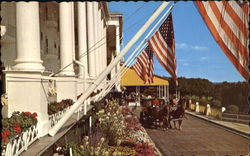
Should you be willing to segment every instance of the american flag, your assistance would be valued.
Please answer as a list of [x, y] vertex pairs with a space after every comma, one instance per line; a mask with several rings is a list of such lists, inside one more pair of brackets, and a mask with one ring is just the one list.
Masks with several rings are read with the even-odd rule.
[[163, 23], [160, 27], [155, 33], [148, 41], [149, 44], [154, 53], [161, 64], [169, 73], [172, 77], [177, 86], [178, 82], [177, 81], [176, 67], [176, 63], [175, 48], [174, 34], [172, 18], [172, 13], [170, 13], [168, 17]]
[[144, 82], [144, 84], [146, 80], [144, 75], [143, 72], [143, 68], [139, 62], [137, 61], [136, 61], [133, 66], [133, 68], [136, 73]]
[[248, 70], [249, 58], [249, 51], [248, 47], [249, 43], [248, 33], [249, 25], [248, 26], [249, 18], [249, 3], [246, 1], [195, 1], [196, 5], [200, 13], [214, 38], [221, 48], [225, 54], [244, 78], [248, 80], [250, 75]]
[[148, 72], [147, 72], [148, 74], [148, 80], [149, 84], [153, 83], [154, 75], [154, 63], [153, 56], [153, 52], [149, 46], [148, 45], [145, 49], [146, 55], [147, 53], [148, 61], [148, 68], [147, 66]]
[[153, 57], [153, 53], [149, 46], [147, 46], [141, 53], [137, 58], [137, 61], [133, 66], [134, 69], [137, 74], [144, 82], [145, 83], [147, 82], [146, 75], [148, 78], [148, 82], [149, 84], [153, 83], [154, 74], [154, 67], [153, 62], [154, 64]]

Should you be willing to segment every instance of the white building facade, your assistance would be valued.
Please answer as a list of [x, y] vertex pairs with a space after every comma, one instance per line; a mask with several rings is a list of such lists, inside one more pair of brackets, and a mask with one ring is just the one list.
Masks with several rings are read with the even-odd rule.
[[[107, 2], [6, 2], [2, 2], [1, 7], [1, 15], [2, 19], [1, 26], [1, 60], [4, 70], [2, 75], [3, 89], [8, 101], [7, 107], [6, 116], [10, 117], [14, 111], [23, 111], [36, 112], [38, 115], [38, 122], [39, 136], [45, 136], [50, 128], [48, 113], [48, 104], [51, 100], [50, 88], [52, 84], [56, 92], [54, 99], [58, 101], [69, 98], [76, 101], [78, 96], [96, 79], [105, 68], [120, 51], [120, 46], [122, 39], [122, 15], [118, 13], [109, 13]], [[111, 75], [120, 71], [118, 66], [112, 71]], [[109, 81], [108, 77], [99, 88], [100, 89]]]

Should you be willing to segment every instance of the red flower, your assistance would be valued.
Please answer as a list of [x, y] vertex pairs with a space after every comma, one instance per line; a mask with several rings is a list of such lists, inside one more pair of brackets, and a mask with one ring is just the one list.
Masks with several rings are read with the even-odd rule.
[[5, 135], [10, 135], [12, 133], [8, 130], [6, 130], [2, 133], [5, 133]]
[[14, 129], [17, 134], [21, 133], [21, 128], [17, 127], [18, 128], [14, 128]]
[[36, 118], [37, 117], [37, 113], [33, 113], [32, 116], [32, 117]]
[[6, 136], [5, 132], [1, 132], [1, 134], [2, 138], [6, 138]]
[[64, 101], [62, 101], [58, 104], [64, 105], [65, 104]]
[[29, 112], [24, 112], [26, 116], [27, 115], [28, 116], [32, 114]]
[[20, 124], [16, 122], [13, 123], [14, 127], [20, 127]]
[[4, 142], [5, 143], [7, 143], [9, 139], [8, 138], [4, 132], [2, 132], [1, 135]]

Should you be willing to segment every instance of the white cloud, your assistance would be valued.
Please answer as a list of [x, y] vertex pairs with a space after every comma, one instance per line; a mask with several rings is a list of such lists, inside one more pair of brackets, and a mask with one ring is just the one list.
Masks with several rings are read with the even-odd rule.
[[191, 46], [192, 51], [193, 50], [200, 51], [207, 51], [208, 49], [208, 47], [195, 45], [196, 46]]
[[186, 62], [191, 62], [191, 60], [189, 59], [185, 59], [182, 58], [177, 60], [179, 62], [188, 63]]
[[176, 43], [176, 48], [179, 49], [188, 49], [188, 45], [185, 43]]
[[201, 51], [208, 51], [209, 49], [209, 48], [205, 46], [195, 45], [189, 45], [186, 43], [176, 43], [176, 49], [188, 50]]
[[209, 58], [205, 57], [201, 57], [200, 59], [203, 60], [207, 60]]

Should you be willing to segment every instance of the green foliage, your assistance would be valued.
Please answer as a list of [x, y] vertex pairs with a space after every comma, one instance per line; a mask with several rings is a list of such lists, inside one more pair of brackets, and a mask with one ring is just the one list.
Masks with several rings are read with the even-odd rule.
[[185, 95], [184, 98], [186, 100], [190, 100], [191, 98], [191, 96], [189, 95]]
[[195, 102], [199, 102], [200, 98], [198, 96], [194, 95], [192, 95], [191, 98], [192, 102], [197, 103]]
[[199, 103], [200, 101], [200, 105], [204, 105], [208, 104], [208, 100], [207, 97], [203, 96], [201, 97]]
[[[198, 101], [202, 104], [209, 103], [213, 105], [213, 99], [214, 100], [218, 100], [221, 102], [215, 101], [214, 105], [219, 106], [223, 106], [227, 107], [230, 105], [237, 105], [239, 109], [239, 113], [243, 113], [247, 114], [248, 112], [249, 106], [247, 96], [248, 98], [249, 91], [249, 87], [247, 82], [237, 82], [231, 83], [227, 82], [219, 83], [213, 83], [205, 79], [195, 78], [187, 78], [182, 77], [178, 78], [179, 85], [177, 89], [181, 91], [181, 96], [188, 95], [194, 95], [200, 97], [201, 97], [201, 99], [197, 99], [199, 98], [192, 96], [191, 98], [193, 103], [194, 102], [198, 102]], [[168, 79], [170, 83], [170, 93], [173, 93], [172, 94], [176, 92], [176, 88], [175, 84], [171, 78], [168, 78]], [[202, 98], [202, 96], [208, 97], [206, 99]]]
[[88, 136], [85, 136], [80, 145], [74, 144], [72, 143], [64, 145], [60, 151], [58, 152], [61, 154], [65, 155], [69, 155], [69, 150], [71, 147], [73, 156], [108, 156], [110, 155], [108, 150], [108, 146], [104, 140], [106, 139], [102, 138], [101, 138], [98, 143], [97, 146], [94, 146], [90, 144], [90, 141]]
[[32, 126], [37, 124], [37, 113], [23, 112], [22, 113], [18, 112], [14, 112], [10, 118], [6, 118], [2, 119], [2, 130], [1, 134], [2, 140], [1, 144], [2, 148], [8, 143], [10, 139], [12, 139], [21, 133], [25, 131]]
[[211, 105], [214, 106], [220, 107], [221, 105], [221, 101], [219, 100], [212, 100]]
[[117, 145], [118, 143], [117, 141], [123, 136], [125, 132], [124, 131], [125, 127], [124, 126], [123, 117], [119, 108], [119, 106], [117, 102], [116, 101], [112, 101], [108, 103], [105, 110], [103, 109], [99, 111], [96, 113], [98, 117], [99, 123], [98, 127], [102, 130], [103, 134], [105, 134], [107, 139], [108, 140], [110, 145]]
[[227, 107], [228, 111], [228, 112], [233, 113], [238, 113], [239, 109], [239, 107], [235, 105], [230, 105]]
[[49, 115], [54, 114], [60, 111], [62, 111], [66, 108], [72, 105], [74, 104], [72, 103], [74, 103], [72, 99], [66, 99], [62, 100], [63, 101], [56, 103], [58, 102], [53, 102], [48, 105], [48, 113]]

